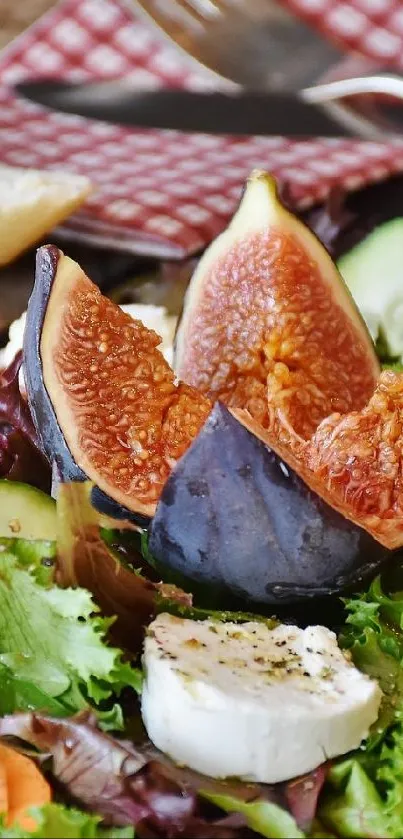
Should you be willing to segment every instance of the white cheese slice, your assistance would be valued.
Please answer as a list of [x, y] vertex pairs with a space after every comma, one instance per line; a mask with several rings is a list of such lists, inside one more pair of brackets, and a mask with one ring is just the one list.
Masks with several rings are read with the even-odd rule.
[[252, 781], [270, 783], [280, 782], [312, 770], [327, 759], [347, 752], [358, 747], [377, 718], [381, 696], [379, 685], [358, 670], [338, 647], [335, 634], [325, 627], [314, 626], [303, 629], [293, 626], [280, 625], [273, 629], [262, 623], [252, 622], [241, 624], [186, 620], [162, 613], [149, 627], [144, 647], [143, 661], [145, 676], [142, 697], [142, 716], [149, 736], [153, 743], [177, 762], [210, 776], [223, 778], [233, 776]]
[[86, 177], [67, 172], [45, 171], [12, 167], [0, 163], [0, 266], [7, 264], [81, 206], [92, 189], [90, 180]]

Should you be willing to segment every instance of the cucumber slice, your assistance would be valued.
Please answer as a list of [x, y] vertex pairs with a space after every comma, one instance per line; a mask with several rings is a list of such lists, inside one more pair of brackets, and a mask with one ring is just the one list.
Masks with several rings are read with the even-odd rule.
[[390, 357], [401, 357], [403, 353], [403, 218], [396, 218], [379, 226], [352, 250], [339, 259], [338, 267], [365, 321], [374, 341], [382, 336], [386, 342], [387, 352]]
[[5, 479], [0, 479], [0, 538], [16, 538], [28, 540], [56, 541], [56, 505], [53, 499], [38, 489], [22, 483], [9, 481]]

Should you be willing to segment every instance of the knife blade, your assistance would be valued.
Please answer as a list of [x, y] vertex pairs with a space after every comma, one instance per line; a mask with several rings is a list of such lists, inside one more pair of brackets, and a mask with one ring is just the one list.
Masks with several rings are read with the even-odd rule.
[[259, 135], [269, 136], [278, 135], [303, 138], [316, 136], [333, 137], [360, 136], [360, 131], [332, 117], [332, 111], [327, 106], [308, 103], [298, 93], [273, 91], [197, 92], [174, 89], [150, 90], [138, 90], [121, 81], [79, 83], [40, 78], [17, 83], [15, 89], [20, 95], [36, 103], [51, 109], [117, 124], [139, 128], [165, 129], [214, 134]]

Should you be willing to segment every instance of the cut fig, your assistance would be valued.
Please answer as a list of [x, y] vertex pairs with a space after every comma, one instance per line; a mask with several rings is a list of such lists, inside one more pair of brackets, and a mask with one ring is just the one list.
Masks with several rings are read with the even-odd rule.
[[403, 374], [386, 369], [381, 375], [376, 389], [367, 406], [360, 412], [353, 412], [346, 416], [334, 415], [323, 421], [307, 445], [304, 460], [314, 478], [316, 486], [325, 487], [334, 506], [343, 511], [391, 550], [403, 546]]
[[176, 466], [164, 487], [150, 530], [150, 551], [162, 562], [196, 580], [222, 586], [244, 599], [265, 603], [291, 602], [313, 596], [326, 595], [356, 584], [375, 569], [390, 553], [362, 529], [349, 521], [308, 488], [304, 482], [285, 462], [235, 419], [223, 405], [217, 402], [199, 435]]
[[323, 418], [336, 411], [342, 413], [363, 408], [373, 392], [380, 370], [371, 338], [347, 288], [326, 250], [310, 230], [282, 206], [277, 195], [274, 179], [265, 172], [256, 171], [250, 176], [239, 207], [230, 224], [203, 255], [189, 285], [176, 340], [176, 371], [180, 378], [215, 400], [219, 399], [229, 406], [248, 410], [253, 418], [285, 439], [290, 431], [293, 438], [309, 439]]
[[32, 414], [45, 451], [57, 464], [64, 480], [92, 479], [110, 515], [153, 516], [150, 547], [160, 561], [192, 578], [218, 583], [245, 598], [269, 603], [331, 593], [355, 584], [390, 555], [390, 550], [403, 545], [402, 498], [403, 375], [384, 373], [376, 389], [379, 367], [367, 331], [331, 261], [314, 236], [278, 204], [271, 177], [258, 172], [251, 178], [235, 220], [202, 260], [191, 285], [178, 338], [179, 369], [205, 393], [179, 382], [158, 349], [159, 337], [105, 298], [77, 264], [51, 245], [38, 250], [36, 279], [28, 310], [24, 342], [25, 377]]
[[176, 461], [184, 452], [203, 424], [211, 408], [209, 401], [186, 384], [175, 384], [174, 374], [157, 347], [160, 341], [157, 335], [126, 314], [114, 303], [101, 295], [100, 291], [86, 276], [79, 265], [51, 245], [38, 250], [35, 286], [29, 303], [24, 340], [24, 356], [27, 390], [31, 408], [43, 446], [49, 457], [58, 461], [64, 480], [82, 480], [85, 474], [108, 496], [127, 509], [146, 516], [152, 515], [163, 485]]
[[347, 519], [363, 528], [377, 540], [391, 551], [403, 547], [403, 375], [392, 371], [384, 371], [370, 400], [363, 410], [345, 415], [334, 414], [322, 421], [312, 438], [293, 447], [289, 442], [285, 444], [271, 431], [263, 428], [244, 410], [232, 408], [232, 413], [243, 426], [274, 451], [297, 474], [312, 491]]

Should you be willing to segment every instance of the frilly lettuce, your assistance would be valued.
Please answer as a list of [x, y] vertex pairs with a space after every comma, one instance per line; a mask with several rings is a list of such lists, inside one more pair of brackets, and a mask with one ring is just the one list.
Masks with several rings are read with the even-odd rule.
[[50, 582], [47, 567], [42, 565], [32, 551], [26, 552], [16, 545], [15, 554], [5, 549], [0, 555], [0, 713], [7, 713], [17, 710], [40, 709], [59, 715], [69, 715], [89, 706], [97, 711], [107, 727], [122, 727], [122, 712], [115, 698], [126, 685], [137, 691], [141, 688], [141, 672], [123, 660], [121, 651], [106, 643], [106, 636], [112, 620], [101, 617], [89, 591], [82, 589], [62, 589]]
[[37, 827], [34, 831], [29, 832], [17, 826], [7, 826], [0, 820], [0, 839], [113, 839], [133, 839], [135, 830], [131, 827], [113, 828], [106, 828], [102, 826], [100, 817], [85, 813], [74, 808], [68, 808], [56, 803], [52, 803], [39, 808], [32, 808], [30, 812], [35, 819]]

